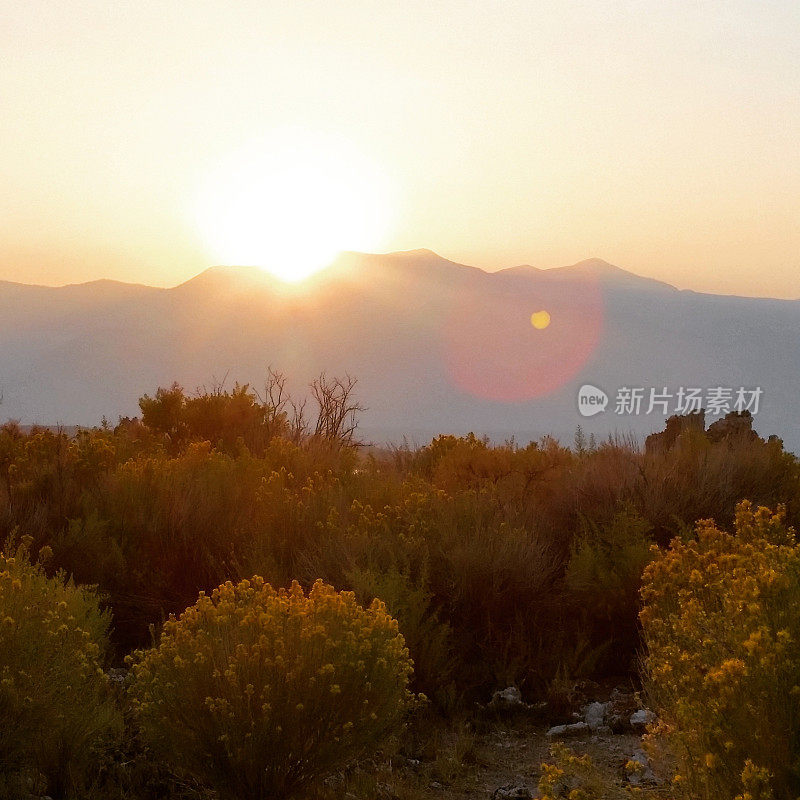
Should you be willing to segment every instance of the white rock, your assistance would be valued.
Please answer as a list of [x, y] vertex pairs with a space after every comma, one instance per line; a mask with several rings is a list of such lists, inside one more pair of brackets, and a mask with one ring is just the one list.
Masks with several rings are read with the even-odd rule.
[[637, 764], [641, 767], [627, 773], [627, 781], [633, 786], [656, 785], [662, 782], [656, 776], [651, 767], [646, 754], [639, 748], [630, 755], [628, 761]]
[[522, 704], [522, 696], [520, 690], [514, 686], [510, 686], [503, 690], [495, 692], [493, 696], [492, 701], [498, 704], [505, 704], [511, 706]]
[[572, 724], [555, 726], [549, 729], [546, 734], [547, 738], [551, 739], [568, 738], [585, 735], [590, 732], [589, 726], [584, 722], [578, 722]]
[[488, 707], [497, 711], [513, 711], [526, 709], [530, 708], [523, 702], [520, 690], [514, 686], [510, 686], [504, 689], [494, 692]]
[[608, 704], [597, 702], [593, 702], [586, 706], [583, 711], [583, 719], [592, 731], [595, 731], [604, 725]]
[[637, 731], [643, 732], [648, 724], [655, 721], [656, 718], [654, 713], [646, 709], [640, 709], [632, 714], [629, 721], [632, 728]]

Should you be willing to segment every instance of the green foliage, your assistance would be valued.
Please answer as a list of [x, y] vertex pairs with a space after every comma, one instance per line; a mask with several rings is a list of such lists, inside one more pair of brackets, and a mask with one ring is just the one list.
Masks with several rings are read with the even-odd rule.
[[294, 796], [328, 774], [373, 751], [399, 724], [414, 700], [407, 688], [412, 669], [402, 636], [381, 601], [374, 601], [367, 610], [358, 605], [352, 593], [337, 593], [333, 588], [318, 581], [307, 595], [295, 581], [290, 590], [275, 591], [259, 577], [223, 585], [165, 625], [158, 648], [134, 655], [132, 694], [145, 737], [178, 768], [204, 777], [226, 797], [250, 800]]
[[634, 511], [626, 509], [616, 514], [609, 523], [587, 522], [584, 532], [574, 541], [566, 573], [567, 586], [574, 593], [580, 604], [591, 605], [596, 613], [613, 621], [621, 611], [631, 607], [631, 596], [638, 593], [643, 569], [651, 557], [651, 529], [648, 523]]
[[69, 520], [66, 529], [58, 534], [53, 543], [54, 558], [61, 568], [77, 582], [85, 584], [97, 583], [107, 587], [117, 584], [126, 571], [124, 556], [117, 540], [110, 535], [108, 521], [100, 518], [96, 512], [90, 512], [86, 517]]
[[109, 615], [99, 610], [97, 597], [91, 589], [78, 587], [61, 575], [47, 578], [40, 565], [31, 563], [28, 552], [30, 541], [29, 537], [17, 548], [9, 542], [0, 556], [0, 777], [7, 782], [25, 773], [44, 776], [48, 795], [59, 798], [79, 788], [91, 774], [98, 747], [118, 730], [120, 721], [102, 667], [106, 652]]
[[[651, 526], [633, 508], [623, 508], [607, 522], [585, 520], [582, 531], [574, 541], [565, 574], [565, 590], [577, 616], [583, 621], [582, 634], [588, 637], [587, 645], [604, 648], [606, 654], [620, 664], [620, 653], [634, 653], [638, 642], [637, 609], [642, 572], [652, 556]], [[598, 653], [598, 661], [602, 663], [602, 655]]]
[[640, 513], [651, 524], [657, 544], [664, 545], [698, 520], [713, 518], [722, 526], [733, 525], [736, 504], [744, 498], [769, 508], [785, 503], [791, 522], [800, 521], [800, 480], [796, 458], [784, 451], [779, 440], [764, 441], [742, 437], [712, 442], [699, 430], [681, 437], [673, 448], [665, 453], [647, 453], [641, 459], [642, 474], [635, 485], [633, 495]]
[[414, 657], [415, 687], [436, 699], [440, 706], [452, 706], [454, 698], [454, 675], [455, 657], [452, 644], [452, 632], [449, 625], [441, 621], [426, 582], [421, 586], [415, 585], [409, 576], [394, 569], [384, 572], [377, 569], [355, 569], [347, 574], [347, 581], [361, 601], [367, 603], [378, 597], [384, 602], [392, 616], [397, 619], [406, 642]]
[[261, 396], [246, 385], [189, 394], [177, 385], [141, 399], [142, 418], [72, 436], [49, 430], [24, 431], [11, 424], [0, 429], [0, 538], [17, 528], [33, 535], [35, 548], [48, 545], [54, 550], [51, 569], [61, 568], [80, 582], [98, 584], [113, 609], [115, 643], [123, 653], [149, 642], [149, 629], [193, 602], [199, 592], [255, 572], [279, 587], [296, 578], [310, 585], [318, 576], [341, 589], [354, 589], [364, 601], [381, 595], [397, 616], [417, 665], [417, 685], [446, 706], [453, 698], [482, 699], [501, 682], [518, 683], [529, 693], [577, 676], [600, 677], [633, 662], [639, 647], [638, 584], [653, 539], [660, 544], [691, 531], [697, 518], [715, 517], [723, 526], [732, 519], [735, 503], [745, 496], [760, 504], [786, 503], [788, 520], [800, 520], [798, 462], [776, 442], [747, 437], [717, 440], [698, 430], [680, 434], [670, 448], [642, 451], [625, 439], [567, 449], [548, 439], [520, 447], [512, 441], [497, 446], [475, 436], [441, 436], [417, 451], [365, 452], [352, 445], [353, 381], [320, 378], [311, 389], [323, 421], [304, 421], [302, 405], [289, 402], [280, 376], [273, 372]]

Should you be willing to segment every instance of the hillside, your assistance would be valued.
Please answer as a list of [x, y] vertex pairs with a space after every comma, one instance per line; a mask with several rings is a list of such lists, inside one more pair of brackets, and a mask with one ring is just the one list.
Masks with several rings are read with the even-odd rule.
[[[361, 420], [364, 434], [377, 442], [407, 436], [420, 442], [437, 433], [474, 430], [500, 439], [514, 434], [520, 441], [550, 433], [570, 440], [578, 424], [599, 435], [632, 429], [641, 435], [663, 426], [664, 413], [618, 416], [612, 412], [618, 388], [757, 387], [764, 389], [756, 427], [761, 434], [779, 433], [793, 450], [800, 447], [800, 430], [792, 414], [800, 383], [800, 302], [710, 295], [684, 291], [594, 259], [546, 271], [522, 265], [492, 273], [451, 262], [426, 249], [383, 255], [348, 253], [301, 290], [289, 288], [253, 268], [215, 267], [174, 288], [164, 289], [106, 281], [52, 288], [0, 282], [0, 387], [3, 393], [2, 417], [32, 422], [96, 425], [104, 414], [110, 419], [137, 412], [133, 398], [175, 380], [191, 388], [224, 379], [262, 385], [268, 364], [285, 371], [296, 394], [320, 371], [358, 376], [360, 400], [369, 408]], [[586, 420], [577, 412], [577, 388], [587, 383], [604, 389], [611, 399], [607, 412]], [[530, 324], [531, 313], [548, 311], [551, 325], [539, 331]]]

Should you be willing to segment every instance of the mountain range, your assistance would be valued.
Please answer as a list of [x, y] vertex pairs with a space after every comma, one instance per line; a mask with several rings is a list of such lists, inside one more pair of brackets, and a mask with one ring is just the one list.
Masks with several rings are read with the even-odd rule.
[[[755, 427], [761, 435], [778, 434], [792, 450], [800, 449], [797, 400], [800, 395], [800, 301], [734, 297], [685, 291], [595, 259], [551, 270], [521, 265], [491, 273], [444, 259], [427, 249], [379, 255], [346, 252], [327, 269], [298, 286], [284, 284], [258, 268], [212, 267], [177, 287], [160, 288], [103, 280], [55, 288], [0, 281], [0, 416], [29, 423], [98, 425], [102, 417], [137, 414], [137, 397], [176, 381], [189, 390], [227, 380], [263, 387], [268, 365], [283, 372], [294, 395], [305, 395], [309, 381], [321, 372], [358, 378], [357, 397], [367, 408], [361, 418], [362, 437], [377, 442], [408, 440], [421, 444], [437, 433], [473, 431], [499, 440], [513, 436], [521, 442], [550, 434], [570, 443], [578, 425], [597, 436], [630, 431], [640, 436], [662, 427], [665, 417], [677, 409], [680, 389], [699, 388], [705, 400], [712, 390], [730, 390], [732, 408], [739, 388], [761, 391]], [[578, 393], [585, 384], [609, 397], [606, 409], [590, 417], [579, 414]], [[615, 413], [625, 389], [642, 389], [640, 413]], [[651, 392], [672, 397], [647, 413]]]

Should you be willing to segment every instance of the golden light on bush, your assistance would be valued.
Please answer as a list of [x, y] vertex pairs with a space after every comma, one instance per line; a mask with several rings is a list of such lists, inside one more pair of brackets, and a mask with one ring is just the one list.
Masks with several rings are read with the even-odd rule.
[[84, 780], [94, 769], [95, 746], [119, 729], [120, 720], [101, 665], [106, 651], [110, 615], [99, 610], [98, 599], [91, 589], [77, 587], [61, 575], [49, 579], [39, 565], [30, 562], [28, 551], [30, 537], [24, 539], [22, 545], [0, 552], [0, 785], [0, 790], [12, 793], [13, 780], [44, 780], [49, 795], [60, 797], [80, 789]]
[[379, 600], [362, 609], [351, 592], [339, 592], [318, 580], [307, 595], [295, 581], [289, 590], [277, 591], [258, 577], [235, 584], [226, 583], [165, 624], [159, 647], [132, 657], [134, 704], [146, 739], [175, 767], [201, 776], [227, 797], [253, 798], [292, 797], [322, 777], [373, 750], [395, 729], [414, 700], [408, 688], [413, 666], [396, 623]]
[[[734, 535], [720, 530], [711, 522], [699, 523], [696, 541], [676, 541], [645, 569], [641, 618], [648, 652], [645, 664], [647, 684], [661, 722], [650, 739], [653, 746], [664, 741], [677, 761], [677, 796], [701, 800], [731, 800], [750, 797], [796, 798], [800, 784], [800, 670], [800, 551], [791, 528], [786, 527], [783, 516], [742, 502], [737, 511]], [[757, 783], [764, 790], [753, 793]]]

